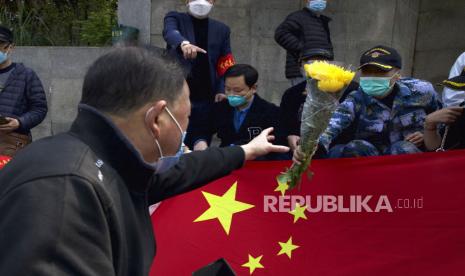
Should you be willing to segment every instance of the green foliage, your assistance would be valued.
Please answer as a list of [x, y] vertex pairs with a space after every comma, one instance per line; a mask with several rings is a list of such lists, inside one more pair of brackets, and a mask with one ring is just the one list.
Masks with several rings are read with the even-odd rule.
[[116, 9], [117, 11], [117, 0], [0, 0], [0, 24], [7, 26], [13, 30], [16, 44], [24, 46], [100, 46], [108, 44], [111, 40], [111, 28], [117, 24]]
[[82, 21], [82, 27], [80, 35], [82, 41], [91, 45], [103, 45], [107, 44], [111, 41], [112, 33], [112, 27], [117, 25], [117, 20], [114, 12], [116, 7], [116, 0], [111, 0], [107, 1], [101, 1], [102, 5], [99, 9], [91, 11], [89, 15], [87, 20]]

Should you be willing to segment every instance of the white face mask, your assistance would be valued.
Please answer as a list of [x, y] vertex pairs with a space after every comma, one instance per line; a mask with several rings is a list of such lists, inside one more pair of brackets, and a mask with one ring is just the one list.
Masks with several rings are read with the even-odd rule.
[[[155, 168], [155, 173], [160, 174], [158, 173], [163, 173], [167, 171], [176, 165], [179, 161], [179, 159], [184, 152], [184, 140], [186, 136], [186, 132], [182, 130], [181, 126], [176, 119], [172, 114], [166, 106], [166, 111], [175, 123], [179, 129], [181, 133], [181, 142], [179, 148], [177, 152], [174, 156], [164, 156], [160, 145], [157, 139], [155, 139], [155, 143], [157, 147], [160, 154], [160, 157], [158, 161], [152, 164]], [[149, 113], [153, 110], [153, 107], [148, 110], [146, 114], [146, 119]], [[153, 134], [152, 132], [152, 136], [154, 136]]]
[[187, 6], [189, 14], [190, 14], [196, 18], [201, 19], [207, 18], [213, 7], [211, 3], [206, 0], [196, 0], [187, 4]]

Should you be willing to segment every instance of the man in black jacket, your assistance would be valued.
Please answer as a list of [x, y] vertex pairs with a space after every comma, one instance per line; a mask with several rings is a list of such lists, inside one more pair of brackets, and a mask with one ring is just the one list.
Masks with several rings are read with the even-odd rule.
[[321, 14], [326, 7], [326, 0], [306, 0], [306, 7], [301, 10], [291, 13], [278, 27], [275, 32], [275, 41], [287, 51], [286, 62], [286, 78], [290, 80], [292, 86], [296, 85], [304, 80], [300, 70], [299, 56], [302, 51], [308, 49], [324, 49], [331, 53], [333, 49], [331, 40], [329, 26], [330, 18]]
[[224, 80], [223, 75], [226, 70], [235, 63], [230, 44], [230, 28], [225, 24], [210, 17], [209, 15], [215, 4], [215, 0], [186, 0], [187, 13], [172, 11], [167, 14], [164, 19], [164, 23], [163, 36], [167, 44], [167, 49], [176, 56], [189, 73], [187, 77], [187, 82], [191, 91], [190, 98], [192, 105], [192, 110], [186, 140], [186, 145], [192, 148], [194, 143], [191, 133], [196, 130], [205, 126], [207, 122], [207, 117], [212, 108], [214, 102], [218, 102], [225, 99], [224, 90]]
[[40, 80], [34, 71], [20, 63], [12, 63], [11, 57], [14, 47], [13, 33], [7, 27], [0, 26], [0, 118], [0, 149], [0, 155], [14, 156], [16, 152], [28, 144], [32, 141], [30, 130], [43, 121], [47, 113], [47, 105], [46, 98], [42, 84]]
[[[257, 93], [257, 84], [259, 75], [256, 69], [249, 65], [245, 64], [236, 64], [228, 69], [225, 74], [225, 87], [227, 97], [227, 101], [216, 103], [210, 115], [208, 116], [209, 120], [205, 128], [199, 129], [192, 134], [195, 138], [195, 143], [194, 150], [205, 150], [210, 144], [212, 136], [215, 133], [221, 141], [220, 147], [224, 147], [247, 144], [257, 136], [264, 130], [271, 127], [276, 128], [278, 121], [279, 108], [275, 105], [261, 98]], [[272, 156], [267, 156], [267, 158], [272, 158]]]
[[0, 275], [148, 275], [155, 252], [155, 244], [148, 206], [173, 196], [193, 190], [242, 166], [244, 161], [275, 151], [287, 151], [284, 147], [273, 146], [268, 140], [271, 130], [267, 130], [250, 143], [241, 147], [217, 148], [198, 153], [179, 154], [188, 120], [190, 107], [189, 90], [180, 68], [158, 52], [140, 48], [131, 47], [114, 49], [97, 60], [90, 68], [85, 77], [82, 98], [77, 117], [69, 132], [37, 141], [19, 153], [0, 173], [0, 247], [3, 253], [0, 259]]

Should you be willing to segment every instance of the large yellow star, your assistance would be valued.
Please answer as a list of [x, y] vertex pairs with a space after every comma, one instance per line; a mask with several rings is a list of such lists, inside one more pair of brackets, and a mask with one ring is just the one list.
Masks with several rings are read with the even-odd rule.
[[258, 256], [260, 257], [255, 258], [251, 255], [249, 253], [248, 257], [249, 261], [241, 266], [244, 267], [248, 267], [249, 269], [250, 274], [251, 274], [256, 270], [254, 269], [260, 268], [264, 268], [264, 267], [260, 262], [263, 256], [264, 255]]
[[210, 206], [210, 208], [197, 218], [194, 222], [198, 222], [205, 221], [213, 219], [218, 219], [226, 233], [229, 235], [233, 214], [247, 210], [254, 207], [254, 205], [249, 204], [238, 201], [235, 200], [237, 185], [236, 181], [227, 192], [223, 196], [219, 196], [205, 192], [202, 192]]
[[276, 255], [280, 256], [278, 255], [286, 254], [291, 260], [292, 255], [292, 251], [298, 248], [299, 248], [299, 246], [292, 243], [292, 235], [286, 243], [279, 242], [280, 247], [281, 245], [281, 249], [280, 252]]
[[284, 196], [286, 191], [289, 189], [289, 184], [288, 186], [287, 182], [280, 181], [280, 180], [281, 179], [277, 178], [278, 185], [276, 189], [273, 191], [277, 192], [281, 192], [281, 195]]
[[307, 208], [306, 204], [305, 206], [300, 206], [300, 204], [296, 204], [295, 209], [289, 212], [290, 215], [291, 213], [294, 217], [294, 223], [295, 223], [301, 218], [306, 220], [307, 218], [305, 214]]

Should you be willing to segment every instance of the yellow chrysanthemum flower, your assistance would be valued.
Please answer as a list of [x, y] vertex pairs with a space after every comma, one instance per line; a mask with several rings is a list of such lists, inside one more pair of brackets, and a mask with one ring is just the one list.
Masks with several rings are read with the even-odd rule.
[[345, 85], [343, 82], [336, 80], [323, 80], [318, 82], [318, 88], [322, 91], [329, 93], [335, 93], [341, 91]]
[[335, 65], [322, 61], [318, 61], [311, 64], [305, 64], [304, 68], [307, 74], [307, 77], [311, 77], [313, 79], [318, 80], [318, 88], [323, 91], [333, 93], [340, 91], [343, 87], [347, 85], [351, 82], [355, 75], [355, 73], [349, 70], [346, 70], [342, 67]]

